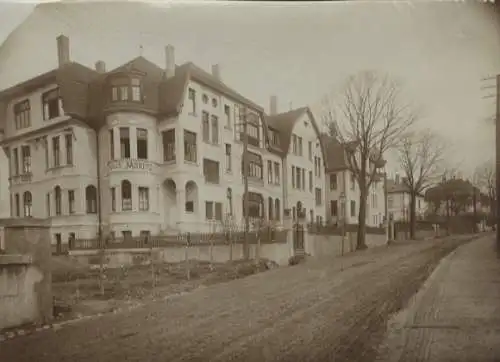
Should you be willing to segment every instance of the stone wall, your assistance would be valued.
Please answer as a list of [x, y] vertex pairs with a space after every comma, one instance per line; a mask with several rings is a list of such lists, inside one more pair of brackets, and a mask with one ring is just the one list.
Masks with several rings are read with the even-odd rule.
[[1, 255], [0, 264], [0, 329], [28, 323], [37, 323], [42, 324], [51, 320], [53, 311], [51, 280], [51, 253], [49, 223], [43, 219], [1, 219], [0, 224], [3, 235], [3, 244], [5, 255]]
[[[338, 235], [318, 234], [311, 233], [306, 236], [305, 247], [306, 254], [316, 257], [335, 257], [355, 251], [356, 247], [357, 234], [354, 232], [347, 232], [344, 241], [342, 241], [342, 237]], [[381, 246], [386, 244], [386, 235], [366, 234], [366, 244], [369, 248], [374, 247]]]

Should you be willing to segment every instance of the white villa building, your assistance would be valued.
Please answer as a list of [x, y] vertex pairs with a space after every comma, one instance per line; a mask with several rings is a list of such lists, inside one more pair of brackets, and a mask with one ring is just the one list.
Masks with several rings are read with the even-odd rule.
[[[357, 224], [358, 222], [360, 193], [358, 184], [353, 173], [349, 170], [348, 159], [348, 152], [356, 152], [356, 144], [352, 142], [348, 144], [343, 144], [338, 140], [333, 137], [322, 135], [323, 143], [326, 147], [327, 159], [326, 169], [327, 189], [326, 200], [328, 205], [327, 222], [334, 224], [339, 224], [344, 216], [346, 224]], [[385, 203], [384, 182], [383, 175], [379, 173], [370, 188], [367, 203], [366, 226], [378, 227], [384, 222], [385, 212]], [[383, 163], [370, 161], [370, 166], [380, 168]], [[342, 203], [341, 194], [344, 194], [345, 209], [342, 208]]]
[[243, 147], [242, 141], [243, 123], [246, 117], [249, 148], [249, 215], [280, 223], [286, 208], [295, 216], [297, 202], [301, 202], [309, 220], [323, 220], [326, 215], [325, 151], [315, 120], [307, 107], [280, 114], [276, 110], [276, 98], [272, 97], [270, 115], [265, 115], [263, 109], [224, 84], [218, 66], [213, 66], [211, 75], [190, 62], [176, 66], [173, 46], [166, 46], [165, 65], [162, 69], [141, 56], [108, 72], [103, 61], [98, 61], [94, 70], [70, 60], [69, 39], [62, 35], [57, 38], [59, 67], [0, 92], [0, 122], [3, 132], [1, 143], [9, 162], [10, 217], [51, 218], [54, 243], [63, 243], [72, 238], [93, 238], [100, 234], [121, 237], [175, 233], [182, 231], [208, 231], [229, 218], [236, 224], [242, 223], [244, 190], [242, 161]]
[[[394, 180], [387, 180], [388, 215], [395, 221], [410, 221], [410, 190], [406, 182], [405, 178], [401, 178], [396, 174]], [[427, 209], [427, 206], [423, 195], [417, 195], [416, 200], [416, 218], [423, 218]]]

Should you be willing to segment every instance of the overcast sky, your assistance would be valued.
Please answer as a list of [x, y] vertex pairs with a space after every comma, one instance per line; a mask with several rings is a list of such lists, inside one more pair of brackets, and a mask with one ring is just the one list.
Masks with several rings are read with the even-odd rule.
[[62, 32], [70, 37], [72, 60], [93, 67], [96, 60], [104, 60], [110, 69], [138, 56], [143, 45], [143, 55], [160, 66], [164, 65], [164, 45], [175, 45], [177, 63], [192, 61], [208, 71], [213, 63], [220, 63], [222, 76], [226, 83], [267, 109], [270, 95], [278, 95], [280, 111], [305, 105], [316, 106], [324, 94], [340, 87], [348, 75], [367, 69], [384, 71], [403, 81], [408, 98], [424, 107], [425, 115], [420, 126], [433, 128], [453, 142], [452, 162], [461, 162], [469, 170], [482, 161], [493, 156], [493, 125], [483, 120], [495, 113], [494, 99], [482, 99], [494, 90], [481, 90], [481, 79], [500, 72], [500, 38], [494, 14], [484, 5], [456, 3], [356, 2], [351, 3], [283, 4], [236, 3], [231, 5], [202, 4], [180, 5], [108, 3], [45, 4], [34, 9], [32, 4], [0, 4], [0, 42], [18, 23], [25, 22], [0, 46], [0, 89], [56, 67], [57, 61], [55, 39]]

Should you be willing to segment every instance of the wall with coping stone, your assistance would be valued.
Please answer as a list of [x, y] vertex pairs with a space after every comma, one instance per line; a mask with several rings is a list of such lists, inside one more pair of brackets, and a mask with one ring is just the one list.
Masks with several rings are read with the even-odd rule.
[[17, 326], [28, 323], [43, 324], [52, 320], [53, 308], [51, 281], [51, 252], [50, 223], [46, 219], [0, 219], [0, 228], [3, 228], [3, 242], [5, 255], [0, 255], [0, 329]]

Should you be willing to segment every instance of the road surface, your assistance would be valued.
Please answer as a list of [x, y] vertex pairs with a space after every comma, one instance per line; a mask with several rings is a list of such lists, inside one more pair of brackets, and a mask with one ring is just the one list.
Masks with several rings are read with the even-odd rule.
[[111, 362], [128, 361], [172, 362], [181, 361], [315, 361], [374, 361], [377, 347], [382, 339], [388, 315], [400, 309], [409, 297], [414, 294], [440, 259], [464, 241], [454, 239], [443, 241], [430, 240], [379, 248], [336, 259], [311, 260], [304, 264], [275, 270], [228, 283], [211, 286], [174, 299], [158, 301], [128, 312], [106, 315], [94, 320], [87, 320], [34, 334], [0, 342], [0, 361], [18, 362], [87, 361]]

